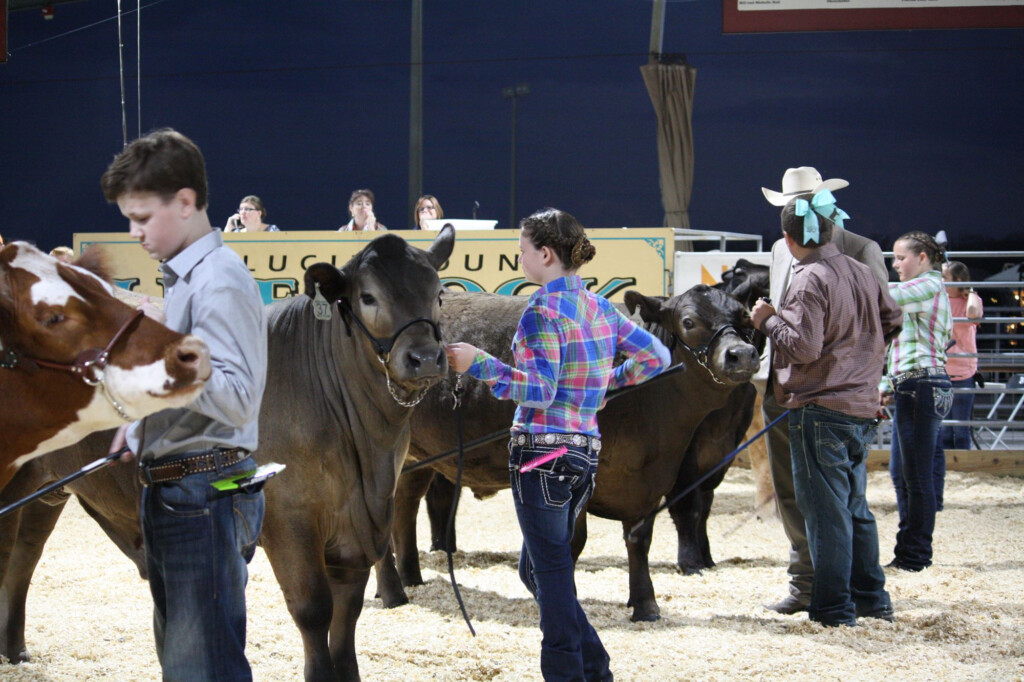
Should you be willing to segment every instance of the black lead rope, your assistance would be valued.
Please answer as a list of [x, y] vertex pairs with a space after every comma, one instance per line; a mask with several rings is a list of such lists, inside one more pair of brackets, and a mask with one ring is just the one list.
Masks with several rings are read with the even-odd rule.
[[454, 535], [454, 524], [461, 493], [461, 482], [464, 460], [463, 434], [462, 401], [463, 388], [461, 382], [461, 376], [459, 376], [452, 394], [454, 399], [454, 409], [456, 413], [457, 449], [458, 453], [455, 491], [446, 527], [445, 548], [451, 584], [462, 614], [472, 635], [476, 635], [457, 584], [454, 572], [452, 542]]
[[[463, 443], [463, 434], [462, 396], [464, 392], [461, 375], [457, 375], [455, 386], [452, 391], [456, 421], [457, 448], [403, 468], [402, 473], [420, 468], [457, 454], [457, 468], [454, 494], [446, 526], [445, 548], [451, 585], [463, 616], [471, 633], [475, 638], [476, 634], [468, 614], [455, 578], [452, 547], [453, 542], [455, 518], [462, 490], [461, 481], [464, 467], [465, 451], [472, 449], [508, 436], [507, 428], [474, 440], [467, 448]], [[606, 395], [606, 399], [610, 400], [644, 384], [637, 384], [610, 391]], [[669, 368], [649, 381], [668, 375], [687, 370], [684, 363]]]
[[647, 524], [652, 524], [657, 514], [674, 504], [693, 491], [700, 485], [729, 462], [742, 451], [748, 447], [781, 420], [789, 415], [790, 410], [786, 410], [752, 437], [732, 451], [710, 470], [701, 476], [694, 482], [673, 498], [665, 502], [630, 529], [624, 538], [631, 543], [637, 543], [639, 539], [636, 533]]
[[123, 455], [130, 449], [126, 446], [121, 449], [91, 463], [71, 474], [38, 490], [30, 495], [0, 509], [0, 518], [9, 514], [79, 478], [99, 470], [118, 460]]

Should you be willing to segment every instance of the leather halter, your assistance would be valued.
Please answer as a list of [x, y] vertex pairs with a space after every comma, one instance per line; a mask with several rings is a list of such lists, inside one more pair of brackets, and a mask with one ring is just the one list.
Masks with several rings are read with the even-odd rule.
[[390, 338], [382, 339], [374, 336], [354, 312], [347, 300], [339, 299], [337, 303], [345, 323], [347, 334], [352, 335], [347, 320], [351, 318], [368, 339], [373, 347], [379, 361], [384, 367], [388, 390], [395, 401], [405, 407], [412, 407], [418, 404], [425, 396], [429, 389], [424, 389], [415, 400], [408, 401], [404, 400], [397, 395], [393, 387], [389, 370], [390, 353], [399, 336], [407, 329], [415, 324], [424, 323], [430, 325], [434, 332], [435, 339], [439, 344], [442, 339], [439, 324], [428, 318], [422, 317], [411, 320], [399, 328]]
[[672, 332], [673, 344], [673, 349], [676, 344], [681, 345], [694, 356], [698, 364], [707, 370], [715, 382], [724, 385], [725, 383], [718, 378], [713, 369], [708, 363], [708, 358], [711, 347], [725, 332], [730, 331], [743, 339], [747, 338], [733, 325], [729, 323], [718, 328], [712, 335], [708, 342], [700, 345], [695, 348], [690, 346], [674, 331]]
[[39, 367], [69, 372], [91, 387], [100, 386], [108, 400], [122, 418], [127, 421], [132, 420], [123, 407], [114, 398], [110, 391], [103, 382], [106, 368], [109, 364], [111, 352], [115, 345], [144, 314], [141, 309], [135, 311], [116, 333], [104, 349], [92, 348], [81, 351], [73, 363], [61, 363], [44, 360], [4, 348], [0, 341], [0, 369], [16, 369], [21, 367], [30, 372], [37, 371]]

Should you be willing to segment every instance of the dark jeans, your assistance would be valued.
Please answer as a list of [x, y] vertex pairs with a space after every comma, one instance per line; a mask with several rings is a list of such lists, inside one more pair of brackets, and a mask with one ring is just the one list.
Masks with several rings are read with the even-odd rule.
[[[946, 449], [972, 449], [971, 426], [940, 426], [939, 436], [936, 443], [933, 471], [933, 480], [936, 502], [936, 510], [941, 511], [944, 506], [944, 484], [946, 469]], [[953, 393], [952, 404], [948, 418], [954, 420], [970, 420], [973, 410], [974, 394], [961, 394]], [[962, 380], [951, 380], [951, 387], [956, 388], [974, 388], [975, 381], [973, 377]]]
[[257, 466], [251, 457], [216, 472], [193, 474], [178, 481], [158, 484], [143, 489], [141, 507], [149, 582], [154, 601], [154, 624], [157, 652], [163, 671], [163, 679], [190, 682], [252, 680], [251, 670], [244, 653], [246, 632], [245, 588], [247, 581], [247, 565], [254, 553], [264, 514], [264, 492], [227, 494], [216, 491], [210, 483], [232, 473], [241, 473]]
[[[942, 446], [946, 449], [973, 449], [973, 444], [971, 435], [972, 429], [968, 426], [942, 426], [941, 431], [941, 438]], [[975, 395], [971, 393], [954, 393], [952, 405], [948, 418], [954, 420], [962, 421], [971, 419]], [[951, 380], [952, 388], [973, 388], [977, 385], [973, 376], [960, 380]]]
[[895, 489], [900, 519], [894, 552], [894, 561], [898, 566], [911, 570], [919, 570], [932, 564], [932, 539], [937, 505], [934, 479], [936, 443], [942, 419], [949, 413], [952, 403], [951, 382], [946, 376], [929, 376], [902, 382], [894, 390], [893, 432], [890, 463], [890, 473]]
[[885, 578], [879, 563], [877, 524], [865, 501], [867, 445], [875, 433], [875, 420], [855, 417], [811, 404], [791, 411], [789, 418], [794, 482], [797, 502], [806, 520], [807, 535], [814, 571], [809, 614], [810, 619], [830, 626], [856, 623], [856, 611], [875, 612], [891, 608], [891, 600], [885, 588]]
[[545, 680], [610, 680], [609, 657], [598, 635], [589, 622], [576, 597], [571, 543], [576, 519], [592, 494], [599, 456], [587, 446], [565, 446], [568, 451], [558, 458], [522, 474], [518, 470], [520, 465], [561, 446], [519, 446], [512, 443], [510, 447], [510, 476], [515, 508], [523, 536], [519, 568], [520, 578], [539, 603], [542, 636], [541, 671]]

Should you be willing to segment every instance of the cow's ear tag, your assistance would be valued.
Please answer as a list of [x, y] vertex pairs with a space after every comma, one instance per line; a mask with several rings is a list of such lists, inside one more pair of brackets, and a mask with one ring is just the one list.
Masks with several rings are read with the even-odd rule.
[[332, 319], [332, 312], [331, 305], [321, 293], [319, 283], [315, 283], [315, 295], [313, 301], [313, 309], [315, 318], [324, 321], [328, 321]]

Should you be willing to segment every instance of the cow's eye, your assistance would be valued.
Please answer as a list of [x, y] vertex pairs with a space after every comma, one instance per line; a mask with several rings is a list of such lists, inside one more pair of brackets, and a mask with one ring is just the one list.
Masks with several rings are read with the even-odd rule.
[[684, 318], [682, 322], [684, 330], [692, 330], [695, 326], [695, 322], [690, 318]]
[[360, 302], [364, 305], [371, 306], [376, 304], [376, 300], [374, 296], [368, 293], [362, 293], [360, 296]]
[[51, 313], [47, 319], [42, 322], [43, 326], [48, 327], [52, 327], [60, 323], [65, 319], [64, 315], [57, 313]]
[[439, 306], [443, 305], [443, 292], [439, 292], [438, 295], [438, 304]]

